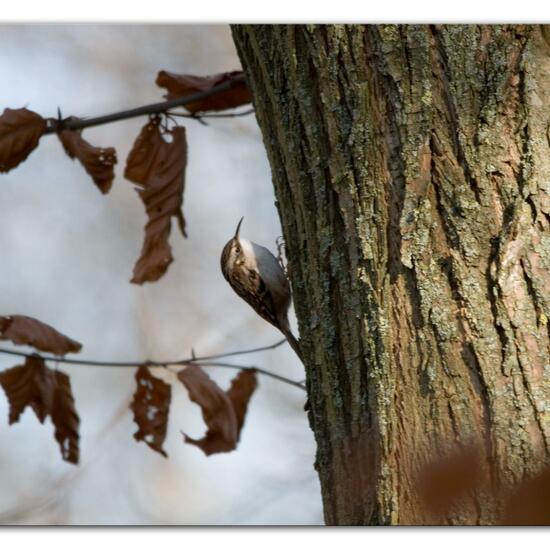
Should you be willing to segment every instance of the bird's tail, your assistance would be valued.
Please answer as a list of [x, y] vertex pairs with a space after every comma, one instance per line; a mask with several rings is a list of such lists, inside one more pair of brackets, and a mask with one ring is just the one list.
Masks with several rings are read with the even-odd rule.
[[299, 342], [294, 336], [288, 326], [279, 328], [286, 338], [288, 342], [299, 358], [304, 365], [304, 362]]

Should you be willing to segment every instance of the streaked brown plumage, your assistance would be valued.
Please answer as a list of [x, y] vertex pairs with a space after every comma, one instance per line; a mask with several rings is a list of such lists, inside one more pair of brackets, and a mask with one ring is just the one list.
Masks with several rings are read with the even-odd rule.
[[243, 217], [239, 222], [234, 236], [225, 246], [221, 255], [221, 269], [224, 276], [236, 293], [242, 298], [263, 318], [281, 331], [285, 336], [301, 360], [301, 354], [299, 344], [290, 330], [288, 319], [288, 310], [290, 305], [291, 297], [289, 284], [285, 274], [274, 255], [266, 248], [241, 237], [239, 233]]

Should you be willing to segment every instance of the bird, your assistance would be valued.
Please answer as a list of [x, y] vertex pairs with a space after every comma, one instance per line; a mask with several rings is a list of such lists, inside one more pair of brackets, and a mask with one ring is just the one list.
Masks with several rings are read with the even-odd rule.
[[299, 358], [303, 362], [300, 344], [291, 332], [288, 317], [288, 311], [291, 301], [291, 295], [289, 283], [284, 271], [276, 257], [266, 248], [239, 235], [244, 216], [238, 223], [234, 236], [227, 242], [222, 251], [221, 258], [221, 270], [223, 275], [235, 292], [242, 298], [265, 320], [281, 331]]

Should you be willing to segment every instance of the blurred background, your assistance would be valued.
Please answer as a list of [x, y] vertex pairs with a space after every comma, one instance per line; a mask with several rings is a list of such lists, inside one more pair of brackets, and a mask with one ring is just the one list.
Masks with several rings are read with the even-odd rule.
[[[268, 163], [254, 116], [209, 121], [208, 127], [182, 118], [190, 142], [184, 208], [189, 238], [184, 240], [174, 224], [170, 240], [175, 260], [160, 281], [140, 287], [129, 283], [143, 240], [146, 211], [131, 183], [122, 177], [126, 156], [146, 117], [84, 130], [83, 136], [95, 146], [115, 146], [119, 158], [112, 192], [103, 197], [81, 165], [69, 159], [55, 136], [45, 136], [30, 157], [12, 172], [0, 175], [0, 315], [21, 314], [37, 318], [82, 343], [81, 358], [111, 361], [164, 360], [189, 356], [192, 347], [198, 356], [271, 344], [282, 336], [233, 293], [220, 273], [218, 256], [244, 214], [242, 234], [273, 250], [281, 230], [276, 211]], [[313, 466], [315, 445], [303, 408], [306, 395], [300, 390], [263, 376], [253, 396], [237, 451], [207, 457], [196, 447], [183, 444], [180, 430], [199, 438], [205, 431], [199, 407], [189, 401], [183, 386], [173, 377], [172, 403], [165, 445], [168, 460], [132, 438], [136, 429], [128, 405], [135, 390], [134, 368], [59, 366], [70, 375], [80, 420], [81, 463], [77, 467], [62, 461], [49, 418], [43, 426], [28, 408], [19, 423], [8, 427], [8, 407], [3, 391], [0, 397], [0, 524], [98, 524], [307, 525], [322, 524], [320, 488]], [[44, 116], [55, 116], [59, 106], [64, 116], [92, 117], [163, 100], [162, 91], [154, 83], [158, 70], [205, 75], [241, 68], [227, 25], [27, 25], [0, 25], [0, 109], [26, 107]], [[296, 380], [304, 379], [303, 368], [287, 344], [282, 347], [234, 360], [269, 369]], [[226, 390], [236, 371], [210, 368], [209, 375]], [[0, 354], [0, 370], [22, 363], [17, 358]]]

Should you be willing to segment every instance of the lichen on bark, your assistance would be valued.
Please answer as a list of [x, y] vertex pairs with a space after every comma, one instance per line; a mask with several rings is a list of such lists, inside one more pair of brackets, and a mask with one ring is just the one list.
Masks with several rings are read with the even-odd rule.
[[[269, 160], [289, 258], [289, 271], [306, 363], [311, 425], [318, 445], [317, 462], [327, 524], [417, 524], [431, 521], [419, 502], [415, 476], [423, 463], [453, 447], [476, 446], [493, 470], [492, 484], [507, 487], [536, 472], [547, 460], [550, 447], [550, 323], [550, 157], [549, 153], [550, 51], [547, 28], [522, 25], [372, 25], [233, 25], [234, 39], [250, 85]], [[495, 522], [500, 511], [497, 499], [479, 489], [441, 522], [469, 524]]]

